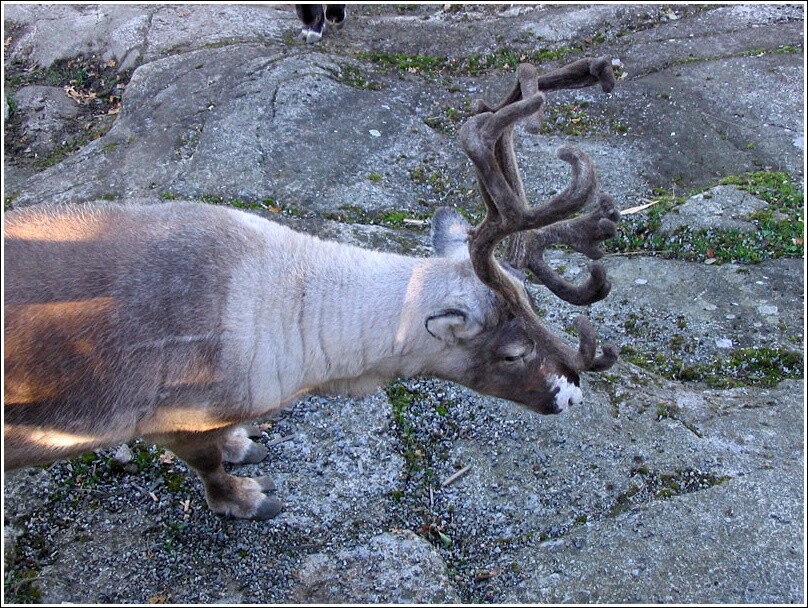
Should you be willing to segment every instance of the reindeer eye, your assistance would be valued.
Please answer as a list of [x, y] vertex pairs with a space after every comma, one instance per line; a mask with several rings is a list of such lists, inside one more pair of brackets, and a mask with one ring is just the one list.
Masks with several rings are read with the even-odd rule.
[[535, 346], [532, 342], [527, 342], [519, 345], [515, 345], [507, 351], [502, 353], [502, 359], [507, 362], [517, 362], [526, 358], [533, 353]]

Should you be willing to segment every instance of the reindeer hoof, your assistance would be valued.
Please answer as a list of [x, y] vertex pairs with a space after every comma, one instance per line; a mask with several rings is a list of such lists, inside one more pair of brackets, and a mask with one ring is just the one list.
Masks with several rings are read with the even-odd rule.
[[255, 514], [250, 518], [256, 520], [262, 520], [271, 519], [277, 516], [282, 510], [282, 504], [278, 499], [269, 497], [264, 497], [264, 499], [258, 507]]
[[257, 443], [252, 443], [245, 454], [244, 454], [239, 462], [246, 464], [254, 464], [262, 461], [266, 458], [268, 451], [264, 446]]
[[265, 493], [269, 492], [273, 492], [276, 490], [276, 486], [272, 478], [266, 477], [257, 477], [252, 479], [259, 485], [261, 492]]
[[[262, 520], [271, 519], [277, 516], [282, 511], [282, 503], [277, 498], [265, 496], [257, 507], [255, 514], [250, 518], [256, 520]], [[258, 484], [263, 493], [276, 491], [276, 486], [273, 480], [268, 477], [251, 478]]]
[[206, 495], [209, 505], [214, 512], [221, 515], [244, 519], [257, 520], [265, 520], [276, 516], [282, 510], [282, 504], [277, 498], [266, 496], [265, 493], [274, 491], [276, 487], [272, 478], [264, 477], [248, 478], [225, 475], [220, 479], [209, 480], [206, 484]]

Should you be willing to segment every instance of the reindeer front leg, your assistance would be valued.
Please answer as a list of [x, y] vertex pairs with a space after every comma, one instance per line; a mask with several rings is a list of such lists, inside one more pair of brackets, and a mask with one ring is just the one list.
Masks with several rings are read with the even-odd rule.
[[281, 502], [264, 494], [275, 490], [275, 483], [268, 477], [249, 478], [232, 476], [225, 472], [221, 462], [259, 462], [266, 454], [266, 449], [250, 441], [248, 434], [244, 427], [239, 426], [203, 432], [178, 432], [152, 436], [152, 440], [169, 449], [185, 462], [198, 474], [204, 485], [207, 502], [215, 513], [239, 518], [261, 520], [273, 518], [281, 511]]

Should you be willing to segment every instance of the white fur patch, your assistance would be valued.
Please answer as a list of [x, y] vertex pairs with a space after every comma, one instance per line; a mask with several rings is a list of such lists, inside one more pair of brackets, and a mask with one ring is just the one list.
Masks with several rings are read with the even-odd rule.
[[321, 40], [323, 32], [325, 31], [325, 24], [323, 27], [323, 31], [319, 32], [305, 28], [301, 32], [301, 38], [303, 39], [309, 44], [317, 43]]
[[583, 399], [582, 390], [574, 384], [569, 382], [564, 376], [556, 376], [552, 378], [551, 389], [559, 389], [555, 397], [555, 403], [559, 412], [564, 412], [570, 405], [577, 405], [581, 403]]

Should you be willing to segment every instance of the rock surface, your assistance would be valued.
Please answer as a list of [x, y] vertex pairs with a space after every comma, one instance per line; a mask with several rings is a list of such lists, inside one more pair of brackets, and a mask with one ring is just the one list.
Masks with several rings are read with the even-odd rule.
[[[621, 346], [624, 356], [611, 371], [583, 378], [585, 403], [561, 417], [543, 417], [445, 382], [427, 379], [396, 382], [363, 400], [310, 396], [261, 426], [270, 457], [260, 464], [235, 467], [238, 474], [273, 476], [285, 509], [276, 519], [260, 523], [218, 518], [207, 511], [199, 482], [171, 455], [139, 442], [46, 467], [4, 475], [5, 601], [60, 603], [587, 603], [804, 603], [804, 258], [800, 255], [754, 263], [669, 259], [641, 251], [605, 257], [614, 288], [607, 299], [587, 308], [601, 339]], [[553, 127], [537, 138], [520, 131], [518, 153], [529, 199], [538, 202], [563, 189], [569, 174], [553, 153], [560, 144], [575, 143], [593, 156], [602, 188], [624, 209], [643, 204], [657, 188], [691, 197], [661, 218], [663, 229], [737, 227], [701, 223], [720, 215], [756, 233], [755, 212], [769, 205], [747, 192], [718, 183], [723, 178], [773, 168], [803, 182], [804, 9], [803, 5], [355, 6], [341, 32], [328, 31], [319, 45], [304, 45], [292, 5], [5, 5], [5, 61], [8, 110], [3, 182], [6, 205], [136, 199], [142, 203], [179, 198], [236, 205], [320, 236], [372, 247], [428, 256], [428, 216], [445, 203], [480, 213], [475, 178], [454, 134], [474, 97], [497, 100], [513, 81], [513, 64], [471, 69], [471, 59], [552, 50], [539, 70], [548, 70], [585, 55], [610, 55], [624, 72], [612, 95], [588, 89], [551, 94], [546, 118]], [[104, 100], [36, 88], [31, 76], [76, 68], [84, 57], [84, 77], [72, 71], [67, 86], [112, 75]], [[560, 333], [580, 311], [538, 292], [548, 324]], [[582, 268], [575, 256], [555, 251], [552, 261], [573, 279]], [[780, 355], [775, 378], [753, 376], [772, 354]]]
[[767, 203], [747, 193], [732, 186], [717, 186], [692, 197], [673, 211], [665, 215], [662, 221], [661, 230], [665, 232], [673, 232], [683, 227], [710, 228], [725, 230], [756, 230], [751, 218], [755, 212], [763, 211], [768, 209]]

